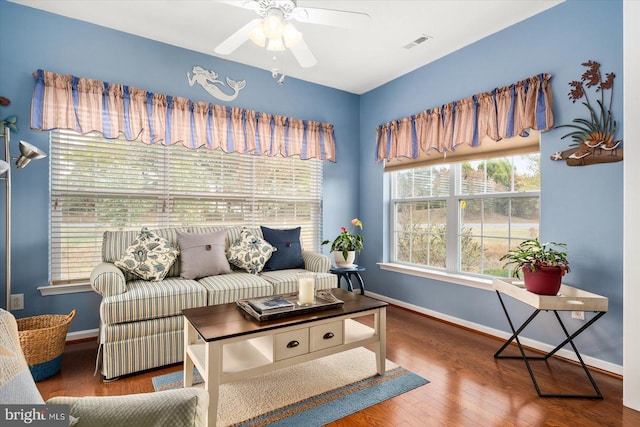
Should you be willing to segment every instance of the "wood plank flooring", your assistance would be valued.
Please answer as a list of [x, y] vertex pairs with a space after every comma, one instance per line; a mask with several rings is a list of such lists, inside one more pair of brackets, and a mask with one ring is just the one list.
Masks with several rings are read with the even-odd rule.
[[[493, 355], [503, 342], [496, 339], [391, 305], [387, 312], [387, 358], [431, 381], [426, 385], [332, 423], [331, 427], [360, 426], [399, 426], [403, 427], [430, 426], [640, 426], [640, 413], [622, 406], [622, 382], [620, 378], [592, 370], [593, 376], [604, 396], [604, 400], [538, 398], [522, 360], [494, 360]], [[61, 372], [53, 377], [37, 383], [44, 398], [60, 395], [76, 396], [93, 395], [118, 395], [153, 391], [151, 377], [179, 370], [182, 365], [176, 365], [122, 378], [115, 382], [104, 383], [99, 375], [93, 376], [97, 344], [92, 340], [68, 344], [65, 349]], [[593, 391], [582, 369], [574, 363], [553, 359], [547, 362], [540, 361], [532, 362], [535, 373], [543, 392], [589, 393]], [[508, 350], [516, 354], [516, 347]]]

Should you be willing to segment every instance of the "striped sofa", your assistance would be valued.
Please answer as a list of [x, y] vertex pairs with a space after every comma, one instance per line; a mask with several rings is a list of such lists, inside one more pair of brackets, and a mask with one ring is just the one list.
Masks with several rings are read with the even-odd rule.
[[[137, 236], [140, 231], [109, 231], [104, 234], [102, 249], [102, 262], [93, 269], [90, 279], [92, 288], [102, 296], [100, 307], [100, 330], [97, 368], [108, 381], [124, 375], [183, 361], [183, 309], [233, 302], [240, 299], [292, 292], [297, 290], [297, 271], [312, 271], [317, 273], [319, 290], [337, 287], [336, 276], [328, 272], [330, 265], [329, 257], [320, 254], [303, 251], [305, 270], [295, 269], [263, 272], [256, 275], [240, 271], [194, 280], [180, 278], [180, 258], [175, 262], [164, 280], [158, 282], [141, 280], [129, 273], [125, 273], [112, 263], [122, 257], [126, 249]], [[227, 229], [226, 248], [238, 238], [243, 227], [237, 226], [170, 228], [151, 230], [178, 247], [178, 230], [190, 233], [208, 233]], [[263, 236], [260, 227], [244, 227], [254, 235]]]

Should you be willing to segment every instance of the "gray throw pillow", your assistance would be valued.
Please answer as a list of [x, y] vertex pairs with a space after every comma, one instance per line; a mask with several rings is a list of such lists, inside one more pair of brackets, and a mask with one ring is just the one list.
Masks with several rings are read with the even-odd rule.
[[231, 269], [228, 261], [226, 257], [225, 249], [226, 229], [213, 233], [199, 234], [195, 234], [178, 231], [178, 240], [181, 254], [180, 273], [181, 277], [187, 279], [198, 279], [204, 277], [231, 273]]

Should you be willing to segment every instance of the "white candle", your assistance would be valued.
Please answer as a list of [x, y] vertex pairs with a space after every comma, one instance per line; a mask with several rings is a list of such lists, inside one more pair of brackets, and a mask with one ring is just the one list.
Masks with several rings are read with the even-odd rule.
[[310, 305], [314, 304], [314, 291], [315, 279], [312, 277], [300, 277], [298, 283], [299, 287], [298, 300], [299, 304]]

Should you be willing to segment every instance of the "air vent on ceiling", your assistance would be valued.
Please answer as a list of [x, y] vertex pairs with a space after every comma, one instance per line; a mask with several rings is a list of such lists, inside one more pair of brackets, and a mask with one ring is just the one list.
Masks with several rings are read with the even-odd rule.
[[428, 40], [433, 38], [434, 37], [424, 34], [422, 34], [422, 35], [414, 40], [408, 44], [403, 47], [406, 49], [410, 49], [423, 43]]

